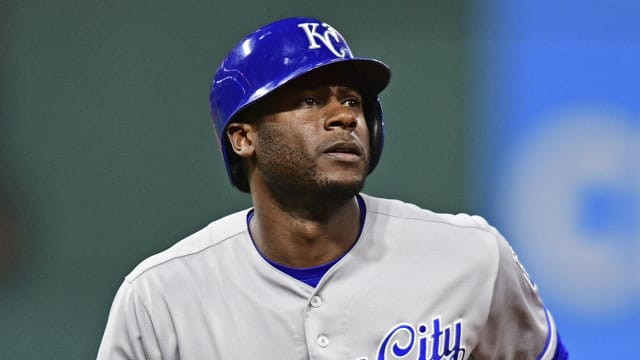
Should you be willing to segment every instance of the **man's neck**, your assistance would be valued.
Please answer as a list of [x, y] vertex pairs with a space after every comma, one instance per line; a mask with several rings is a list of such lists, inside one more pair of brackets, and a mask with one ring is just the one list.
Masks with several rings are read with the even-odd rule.
[[294, 267], [310, 267], [326, 263], [343, 255], [353, 244], [357, 239], [360, 226], [359, 206], [355, 197], [345, 201], [331, 203], [322, 199], [294, 207], [276, 202], [272, 198], [266, 199], [252, 195], [254, 207], [254, 215], [250, 225], [254, 242], [263, 254], [270, 259], [281, 264]]

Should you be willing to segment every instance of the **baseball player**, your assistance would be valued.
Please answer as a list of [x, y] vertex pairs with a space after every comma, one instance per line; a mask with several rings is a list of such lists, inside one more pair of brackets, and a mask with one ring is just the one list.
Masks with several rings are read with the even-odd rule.
[[243, 39], [225, 58], [215, 74], [210, 93], [210, 109], [231, 184], [250, 195], [253, 207], [221, 218], [163, 252], [146, 259], [127, 275], [114, 299], [97, 359], [330, 359], [334, 360], [443, 359], [567, 359], [567, 355], [551, 316], [505, 238], [479, 216], [438, 214], [401, 201], [377, 198], [360, 193], [367, 175], [374, 170], [382, 152], [384, 132], [382, 112], [378, 96], [390, 81], [390, 69], [378, 60], [354, 57], [343, 37], [332, 26], [313, 18], [288, 18], [263, 26]]

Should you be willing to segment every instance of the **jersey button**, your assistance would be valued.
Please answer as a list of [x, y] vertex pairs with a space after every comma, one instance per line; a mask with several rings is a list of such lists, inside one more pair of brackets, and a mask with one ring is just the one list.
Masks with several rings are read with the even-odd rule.
[[329, 341], [330, 342], [328, 337], [324, 335], [320, 335], [317, 339], [317, 342], [320, 347], [325, 348], [329, 345]]
[[317, 308], [321, 306], [322, 304], [322, 298], [318, 296], [313, 296], [311, 299], [310, 303], [312, 307]]

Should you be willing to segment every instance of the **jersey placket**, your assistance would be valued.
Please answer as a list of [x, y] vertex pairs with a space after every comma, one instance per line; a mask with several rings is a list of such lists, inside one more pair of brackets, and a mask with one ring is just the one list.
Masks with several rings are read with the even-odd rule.
[[[323, 279], [308, 300], [304, 316], [304, 324], [306, 341], [310, 360], [328, 360], [341, 358], [340, 354], [344, 354], [344, 337], [341, 330], [342, 325], [341, 306], [336, 302], [326, 296], [327, 293], [326, 288], [331, 284], [325, 281], [329, 279]], [[336, 269], [332, 269], [328, 271], [331, 272]]]

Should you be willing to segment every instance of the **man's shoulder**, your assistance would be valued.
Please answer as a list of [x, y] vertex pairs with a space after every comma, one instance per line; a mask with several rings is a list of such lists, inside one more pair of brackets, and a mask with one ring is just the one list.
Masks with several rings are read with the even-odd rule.
[[242, 210], [211, 222], [203, 228], [177, 242], [170, 247], [145, 259], [136, 266], [126, 277], [127, 282], [131, 282], [148, 272], [160, 272], [175, 260], [196, 257], [200, 254], [208, 250], [219, 246], [243, 233], [247, 233], [246, 224], [246, 220], [247, 210]]
[[416, 205], [393, 199], [383, 199], [363, 196], [367, 205], [367, 221], [371, 220], [364, 232], [372, 244], [377, 245], [388, 256], [380, 263], [389, 264], [399, 264], [404, 262], [422, 267], [416, 274], [420, 274], [427, 269], [435, 273], [447, 268], [447, 275], [440, 275], [439, 282], [446, 282], [454, 274], [463, 274], [465, 278], [469, 276], [486, 282], [490, 286], [497, 273], [500, 259], [500, 235], [483, 217], [461, 213], [456, 214], [440, 213], [424, 209]]
[[437, 224], [459, 228], [476, 229], [480, 231], [495, 234], [497, 230], [487, 222], [482, 216], [476, 215], [470, 215], [466, 213], [456, 213], [458, 214], [436, 212], [426, 209], [414, 204], [395, 199], [388, 199], [370, 196], [362, 193], [367, 208], [367, 212], [404, 220], [414, 220], [418, 222]]

